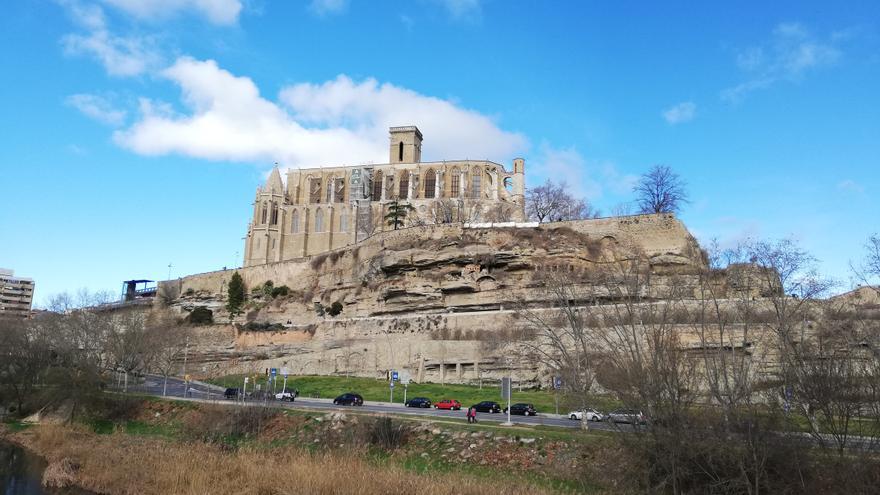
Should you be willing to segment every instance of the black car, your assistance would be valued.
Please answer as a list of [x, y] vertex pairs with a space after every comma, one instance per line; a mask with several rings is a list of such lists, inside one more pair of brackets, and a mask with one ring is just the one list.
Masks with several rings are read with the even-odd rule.
[[[532, 404], [522, 403], [517, 403], [510, 406], [510, 415], [516, 415], [535, 416], [537, 413], [537, 411]], [[505, 414], [507, 411], [506, 407], [504, 410]]]
[[478, 412], [500, 413], [502, 409], [500, 405], [496, 402], [490, 401], [485, 401], [478, 403], [473, 406], [476, 410]]
[[224, 393], [224, 397], [227, 399], [236, 399], [239, 397], [240, 391], [238, 388], [227, 388]]
[[333, 403], [336, 405], [344, 405], [363, 406], [363, 398], [359, 394], [353, 393], [346, 393], [341, 395], [334, 399]]
[[420, 397], [415, 397], [405, 402], [404, 406], [409, 407], [429, 408], [432, 406], [432, 402], [428, 398]]

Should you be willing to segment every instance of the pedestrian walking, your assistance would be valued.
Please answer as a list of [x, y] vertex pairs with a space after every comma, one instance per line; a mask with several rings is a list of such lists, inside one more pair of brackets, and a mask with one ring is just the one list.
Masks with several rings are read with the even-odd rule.
[[476, 411], [474, 407], [470, 407], [467, 412], [468, 423], [476, 423]]

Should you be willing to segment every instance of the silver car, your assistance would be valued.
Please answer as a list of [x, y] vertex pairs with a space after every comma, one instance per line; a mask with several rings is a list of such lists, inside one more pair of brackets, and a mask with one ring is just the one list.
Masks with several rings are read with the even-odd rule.
[[642, 425], [646, 424], [646, 416], [640, 411], [633, 409], [617, 409], [607, 414], [607, 421], [614, 423], [619, 423], [638, 424]]
[[587, 421], [603, 421], [604, 417], [602, 413], [596, 410], [591, 408], [586, 409], [573, 411], [568, 414], [570, 420], [584, 420], [584, 416], [586, 416]]

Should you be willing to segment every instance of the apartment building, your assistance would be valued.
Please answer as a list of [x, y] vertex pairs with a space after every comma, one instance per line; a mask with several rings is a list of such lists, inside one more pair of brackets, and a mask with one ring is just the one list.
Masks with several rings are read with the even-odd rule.
[[5, 317], [13, 317], [26, 318], [30, 315], [34, 288], [34, 281], [29, 278], [15, 277], [13, 270], [0, 268], [0, 318]]

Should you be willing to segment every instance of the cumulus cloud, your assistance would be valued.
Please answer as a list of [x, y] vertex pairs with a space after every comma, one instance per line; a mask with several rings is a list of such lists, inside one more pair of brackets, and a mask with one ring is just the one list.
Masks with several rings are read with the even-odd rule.
[[101, 96], [92, 94], [75, 94], [70, 96], [66, 99], [66, 103], [75, 108], [88, 117], [103, 123], [115, 126], [121, 125], [124, 121], [126, 116], [126, 111], [115, 108], [106, 98]]
[[691, 121], [695, 117], [696, 111], [696, 107], [695, 103], [689, 101], [687, 102], [683, 102], [675, 105], [663, 112], [662, 116], [670, 125], [674, 125]]
[[152, 20], [164, 19], [179, 13], [187, 11], [203, 16], [212, 23], [220, 25], [235, 24], [242, 9], [242, 0], [100, 0], [106, 4], [112, 6], [126, 13], [141, 19]]
[[528, 144], [521, 134], [501, 130], [491, 119], [475, 111], [462, 108], [444, 100], [430, 97], [389, 84], [380, 84], [372, 79], [356, 82], [345, 76], [320, 84], [298, 84], [282, 90], [279, 103], [265, 99], [251, 79], [231, 74], [210, 60], [203, 61], [183, 57], [161, 74], [181, 88], [184, 113], [176, 113], [171, 109], [146, 100], [141, 103], [141, 118], [128, 128], [116, 132], [113, 137], [119, 145], [138, 153], [148, 155], [180, 154], [204, 159], [267, 163], [276, 161], [291, 167], [334, 166], [369, 162], [384, 163], [388, 161], [388, 126], [417, 124], [425, 136], [424, 159], [438, 158], [507, 159]]
[[433, 0], [447, 10], [452, 17], [459, 19], [478, 19], [480, 16], [482, 11], [481, 0]]
[[349, 0], [312, 0], [309, 5], [309, 9], [317, 15], [321, 16], [344, 13], [348, 8]]
[[845, 192], [849, 193], [864, 194], [865, 190], [864, 186], [857, 182], [851, 179], [841, 180], [837, 185], [837, 189]]
[[67, 53], [75, 55], [89, 55], [95, 58], [104, 66], [107, 73], [113, 76], [134, 76], [142, 74], [155, 67], [160, 63], [160, 58], [153, 42], [148, 38], [137, 36], [118, 36], [109, 31], [103, 9], [93, 4], [86, 4], [73, 0], [62, 0], [61, 5], [65, 7], [73, 19], [86, 32], [67, 35], [62, 40], [62, 45]]
[[592, 202], [598, 201], [608, 192], [618, 195], [629, 194], [632, 190], [633, 186], [638, 180], [638, 176], [620, 172], [615, 164], [609, 161], [597, 161], [585, 159], [575, 147], [560, 148], [554, 147], [545, 142], [541, 144], [539, 151], [532, 164], [528, 166], [530, 175], [538, 176], [544, 180], [548, 179], [558, 182], [565, 182], [575, 195], [586, 198]]
[[736, 102], [741, 100], [752, 91], [768, 88], [780, 81], [797, 81], [803, 78], [806, 73], [832, 65], [838, 61], [841, 55], [840, 42], [848, 37], [833, 33], [824, 39], [813, 35], [804, 25], [797, 23], [783, 23], [776, 26], [770, 41], [762, 45], [750, 47], [737, 54], [736, 62], [738, 67], [749, 77], [738, 85], [723, 90], [721, 96], [725, 101]]

